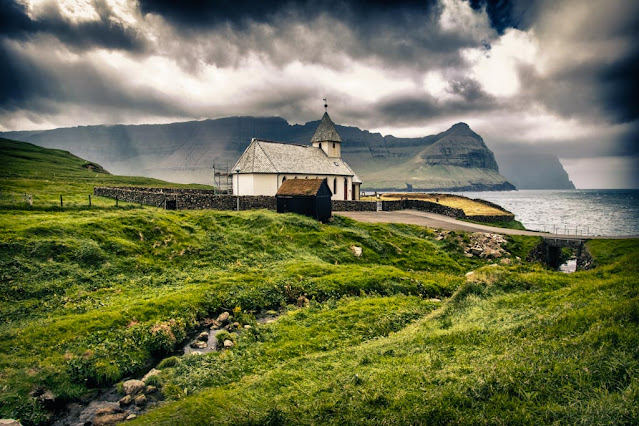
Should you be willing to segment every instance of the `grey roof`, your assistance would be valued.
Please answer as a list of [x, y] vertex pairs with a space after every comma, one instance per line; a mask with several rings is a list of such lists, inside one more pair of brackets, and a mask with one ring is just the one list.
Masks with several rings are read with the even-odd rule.
[[234, 166], [233, 171], [240, 169], [239, 173], [269, 173], [292, 174], [325, 175], [353, 176], [354, 183], [361, 183], [361, 181], [347, 164], [340, 158], [332, 158], [327, 156], [322, 149], [310, 146], [278, 142], [256, 139], [252, 139], [251, 143]]
[[310, 143], [328, 141], [332, 142], [341, 142], [341, 138], [335, 128], [334, 124], [330, 118], [327, 112], [325, 112], [320, 123], [313, 136]]

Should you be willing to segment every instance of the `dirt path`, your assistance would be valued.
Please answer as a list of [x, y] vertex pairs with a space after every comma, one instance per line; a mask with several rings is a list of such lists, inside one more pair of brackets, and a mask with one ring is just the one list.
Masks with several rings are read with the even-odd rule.
[[433, 228], [457, 231], [475, 232], [494, 233], [508, 235], [519, 235], [538, 236], [565, 239], [616, 239], [639, 238], [639, 236], [580, 236], [548, 233], [542, 232], [519, 230], [500, 228], [461, 221], [444, 215], [413, 210], [400, 210], [402, 211], [380, 212], [361, 212], [357, 211], [341, 212], [333, 212], [334, 214], [344, 216], [361, 222], [378, 223], [397, 223], [410, 224]]

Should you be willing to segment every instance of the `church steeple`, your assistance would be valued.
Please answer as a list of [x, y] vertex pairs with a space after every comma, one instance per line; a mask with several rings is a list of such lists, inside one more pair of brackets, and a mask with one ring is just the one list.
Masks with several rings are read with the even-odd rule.
[[339, 158], [341, 155], [341, 139], [335, 127], [335, 126], [327, 112], [325, 112], [320, 123], [311, 140], [313, 147], [317, 147], [322, 149], [328, 157], [332, 157]]

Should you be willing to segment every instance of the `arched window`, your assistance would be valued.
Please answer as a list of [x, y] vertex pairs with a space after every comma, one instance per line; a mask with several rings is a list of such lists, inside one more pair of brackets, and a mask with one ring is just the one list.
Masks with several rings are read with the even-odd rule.
[[335, 148], [335, 143], [333, 141], [333, 148]]
[[282, 185], [286, 180], [287, 179], [285, 175], [282, 179]]
[[333, 185], [333, 194], [336, 194], [337, 190], [337, 178], [334, 178]]
[[319, 143], [319, 148], [322, 149], [322, 143]]

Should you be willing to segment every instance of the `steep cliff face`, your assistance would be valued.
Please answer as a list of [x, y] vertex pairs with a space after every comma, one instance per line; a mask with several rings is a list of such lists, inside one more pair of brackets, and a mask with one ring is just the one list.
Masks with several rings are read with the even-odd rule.
[[[230, 117], [219, 119], [155, 125], [88, 126], [40, 131], [18, 132], [5, 132], [3, 136], [47, 147], [67, 150], [83, 158], [99, 163], [113, 173], [124, 175], [140, 175], [183, 183], [212, 183], [212, 165], [231, 167], [254, 137], [296, 143], [308, 144], [319, 122], [315, 121], [300, 125], [291, 125], [280, 117]], [[411, 184], [416, 189], [512, 189], [509, 180], [500, 175], [493, 154], [486, 146], [483, 140], [464, 123], [459, 123], [443, 133], [417, 138], [398, 138], [391, 135], [384, 136], [354, 127], [336, 126], [342, 140], [342, 155], [364, 181], [364, 189], [404, 189]], [[560, 163], [550, 158], [535, 163], [525, 160], [529, 156], [512, 153], [503, 160], [498, 156], [502, 170], [513, 170], [523, 183], [537, 179], [539, 174], [558, 176], [565, 173]], [[560, 185], [566, 185], [565, 178]]]
[[493, 154], [487, 147], [481, 137], [473, 131], [470, 128], [466, 123], [457, 123], [448, 130], [438, 135], [436, 141], [431, 145], [422, 150], [415, 158], [415, 161], [423, 163], [425, 165], [438, 165], [488, 169], [498, 171], [498, 166]]
[[467, 191], [498, 190], [512, 190], [516, 188], [501, 175], [493, 154], [479, 135], [472, 131], [466, 123], [458, 123], [446, 131], [430, 138], [430, 144], [421, 150], [409, 160], [396, 165], [369, 173], [362, 173], [363, 187], [383, 190], [406, 189], [417, 191], [438, 191], [461, 190]]

